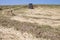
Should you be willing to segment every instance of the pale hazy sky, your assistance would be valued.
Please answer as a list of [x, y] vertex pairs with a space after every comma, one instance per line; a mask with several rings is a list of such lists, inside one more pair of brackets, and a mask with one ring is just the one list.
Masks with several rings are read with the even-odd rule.
[[60, 4], [60, 0], [0, 0], [0, 5], [11, 5], [22, 4], [26, 4], [30, 3], [37, 4]]

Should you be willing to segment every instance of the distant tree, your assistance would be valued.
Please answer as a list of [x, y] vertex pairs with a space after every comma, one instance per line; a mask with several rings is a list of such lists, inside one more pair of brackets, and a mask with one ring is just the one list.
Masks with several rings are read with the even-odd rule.
[[31, 3], [29, 3], [29, 9], [34, 9], [33, 6], [33, 4]]

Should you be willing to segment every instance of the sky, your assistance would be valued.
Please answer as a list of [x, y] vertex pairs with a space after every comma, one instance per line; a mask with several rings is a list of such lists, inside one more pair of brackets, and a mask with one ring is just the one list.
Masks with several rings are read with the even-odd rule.
[[34, 4], [59, 4], [60, 6], [60, 0], [0, 0], [0, 5], [14, 5], [25, 4], [33, 3]]

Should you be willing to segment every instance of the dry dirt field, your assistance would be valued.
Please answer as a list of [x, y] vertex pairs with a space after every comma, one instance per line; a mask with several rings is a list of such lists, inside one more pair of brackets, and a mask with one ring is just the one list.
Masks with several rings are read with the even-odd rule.
[[[30, 9], [26, 6], [0, 6], [0, 40], [60, 40], [60, 5], [36, 5], [35, 4], [34, 9]], [[12, 13], [11, 11], [12, 9]]]

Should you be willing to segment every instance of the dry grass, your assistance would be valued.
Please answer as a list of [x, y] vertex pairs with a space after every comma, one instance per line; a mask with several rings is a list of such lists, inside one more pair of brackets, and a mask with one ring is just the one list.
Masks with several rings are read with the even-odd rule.
[[[26, 9], [26, 6], [23, 6], [23, 8], [22, 9], [19, 9], [20, 7], [16, 6], [14, 7], [13, 5], [11, 8], [13, 8], [14, 9], [14, 12], [15, 14], [18, 14], [14, 16], [9, 16], [10, 15], [2, 14], [2, 11], [0, 11], [0, 40], [8, 40], [9, 39], [10, 40], [11, 39], [11, 40], [35, 40], [36, 37], [36, 40], [60, 40], [60, 26], [58, 27], [57, 25], [56, 28], [54, 28], [55, 25], [54, 24], [51, 24], [51, 25], [47, 25], [50, 24], [50, 22], [54, 22], [54, 21], [60, 21], [60, 20], [56, 20], [56, 18], [60, 19], [59, 17], [60, 15], [58, 15], [59, 14], [59, 9], [60, 9], [60, 7], [58, 6], [56, 7], [55, 6], [46, 6], [44, 7], [45, 6], [41, 7], [41, 6], [39, 6], [37, 7], [35, 6], [36, 8], [31, 11], [32, 10]], [[52, 9], [52, 7], [54, 12], [50, 12]], [[42, 22], [44, 22], [48, 24], [45, 24], [44, 23], [42, 24]], [[3, 11], [3, 13], [6, 7], [3, 8], [4, 9]], [[42, 22], [41, 22], [41, 19], [44, 19], [44, 20], [42, 20]], [[49, 23], [45, 22], [47, 20]], [[55, 9], [57, 9], [56, 12], [55, 12]], [[54, 26], [51, 27], [51, 25], [54, 25]], [[45, 11], [43, 10], [45, 8]], [[51, 19], [54, 19], [54, 20], [51, 20]], [[32, 35], [33, 37], [30, 37]], [[55, 13], [57, 13], [57, 15]], [[39, 23], [41, 23], [40, 25]], [[10, 28], [12, 28], [11, 30]], [[8, 35], [7, 37], [6, 35]], [[10, 8], [10, 7], [7, 7]], [[14, 20], [17, 19], [17, 20]], [[26, 34], [23, 33], [26, 33]], [[6, 39], [5, 36], [6, 36]], [[43, 8], [41, 9], [41, 8]], [[47, 9], [49, 9], [47, 10]], [[33, 12], [31, 13], [31, 12]], [[42, 13], [44, 13], [42, 14]], [[50, 14], [51, 13], [51, 15]], [[58, 15], [58, 17], [57, 16]], [[51, 16], [53, 16], [51, 17]], [[54, 18], [54, 17], [56, 17]], [[14, 18], [16, 18], [14, 19]], [[28, 21], [28, 20], [30, 20]], [[35, 22], [33, 23], [33, 22]], [[30, 34], [32, 34], [30, 35]], [[14, 36], [12, 37], [12, 36]], [[41, 7], [41, 8], [40, 7]], [[45, 7], [46, 7], [46, 8]], [[48, 7], [48, 8], [47, 7]], [[25, 8], [25, 9], [24, 8]], [[40, 8], [40, 9], [39, 8]], [[46, 8], [47, 8], [47, 9]], [[50, 8], [51, 8], [51, 9]], [[24, 10], [23, 9], [24, 9]], [[35, 12], [36, 11], [36, 12]], [[52, 14], [53, 13], [53, 14]], [[53, 15], [54, 14], [54, 15]], [[25, 21], [24, 21], [25, 20]], [[38, 21], [38, 22], [37, 21]], [[31, 23], [32, 22], [32, 23]], [[57, 24], [57, 23], [56, 23]], [[4, 29], [5, 28], [5, 29]], [[20, 33], [21, 32], [21, 33]], [[25, 36], [24, 36], [25, 35]], [[4, 37], [3, 36], [4, 36]], [[8, 38], [7, 38], [8, 37]], [[5, 39], [4, 38], [5, 38]], [[24, 39], [25, 38], [25, 39]], [[42, 39], [41, 39], [42, 38]]]
[[20, 31], [23, 33], [26, 32], [30, 33], [37, 38], [41, 38], [54, 40], [59, 40], [60, 38], [60, 31], [58, 31], [59, 29], [58, 30], [51, 27], [47, 25], [39, 25], [35, 23], [36, 24], [26, 22], [22, 22], [16, 21], [11, 20], [4, 17], [0, 18], [0, 25], [6, 28], [10, 28], [14, 27], [15, 30]]

